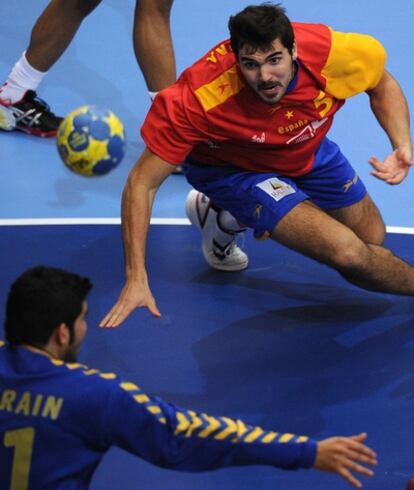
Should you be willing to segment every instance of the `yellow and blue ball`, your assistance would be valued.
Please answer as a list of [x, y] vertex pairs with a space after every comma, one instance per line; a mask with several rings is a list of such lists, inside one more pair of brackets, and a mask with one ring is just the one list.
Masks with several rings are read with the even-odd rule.
[[107, 109], [89, 105], [85, 105], [69, 113], [60, 124], [57, 134], [57, 145], [59, 154], [64, 163], [74, 172], [87, 176], [93, 176], [104, 175], [116, 167], [122, 161], [126, 148], [126, 144], [124, 128], [120, 119], [111, 111]]

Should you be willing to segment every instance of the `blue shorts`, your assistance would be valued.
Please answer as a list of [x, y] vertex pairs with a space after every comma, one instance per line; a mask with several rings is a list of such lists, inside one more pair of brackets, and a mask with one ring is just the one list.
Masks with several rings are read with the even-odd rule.
[[362, 200], [367, 191], [357, 174], [336, 144], [325, 138], [316, 152], [313, 168], [308, 174], [300, 177], [288, 177], [276, 172], [264, 173], [243, 170], [232, 166], [208, 166], [189, 160], [184, 165], [184, 172], [189, 183], [196, 189], [208, 196], [215, 205], [230, 212], [239, 222], [252, 229], [257, 239], [269, 236], [281, 218], [302, 201], [309, 199], [322, 209], [331, 209], [347, 207]]

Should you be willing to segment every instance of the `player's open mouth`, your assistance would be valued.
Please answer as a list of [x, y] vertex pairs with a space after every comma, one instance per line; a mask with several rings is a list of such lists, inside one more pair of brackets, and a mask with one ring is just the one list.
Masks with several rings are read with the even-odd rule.
[[281, 84], [279, 82], [275, 82], [277, 83], [263, 85], [259, 85], [258, 90], [267, 96], [274, 96], [278, 94], [281, 88]]

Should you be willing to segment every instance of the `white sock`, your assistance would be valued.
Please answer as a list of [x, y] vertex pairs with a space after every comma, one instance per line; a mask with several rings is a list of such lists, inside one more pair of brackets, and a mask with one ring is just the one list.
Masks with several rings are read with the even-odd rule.
[[213, 241], [214, 241], [222, 247], [227, 246], [235, 237], [239, 233], [246, 231], [246, 227], [240, 224], [228, 211], [224, 210], [220, 210], [218, 214], [217, 221], [217, 225], [218, 225], [213, 237]]
[[27, 60], [24, 51], [20, 59], [15, 64], [10, 73], [6, 81], [0, 89], [0, 99], [4, 100], [12, 104], [22, 99], [22, 98], [27, 90], [31, 90], [35, 91], [43, 79], [47, 72], [42, 72], [32, 67]]
[[158, 91], [152, 92], [154, 91], [148, 91], [148, 93], [150, 97], [151, 101], [153, 101], [155, 97], [158, 93]]

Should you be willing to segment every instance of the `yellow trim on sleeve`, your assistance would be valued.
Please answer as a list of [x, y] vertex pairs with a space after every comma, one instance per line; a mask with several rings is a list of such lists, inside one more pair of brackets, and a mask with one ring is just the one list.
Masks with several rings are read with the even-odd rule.
[[159, 406], [155, 405], [151, 405], [147, 407], [147, 410], [153, 414], [157, 414], [161, 413], [161, 410]]
[[286, 433], [279, 438], [279, 442], [281, 443], [285, 443], [290, 441], [295, 437], [294, 434]]
[[270, 432], [264, 436], [261, 441], [261, 442], [265, 443], [269, 443], [273, 441], [278, 435], [278, 433], [276, 432]]
[[89, 369], [84, 371], [83, 370], [83, 374], [87, 376], [90, 375], [91, 375], [99, 373], [99, 370], [95, 369]]
[[198, 88], [195, 93], [203, 108], [206, 112], [225, 102], [227, 100], [232, 96], [238, 93], [244, 85], [238, 74], [237, 68], [235, 65], [229, 69], [217, 78], [211, 82]]
[[357, 94], [374, 88], [379, 82], [383, 74], [386, 60], [386, 51], [380, 42], [371, 36], [357, 33], [344, 33], [331, 30], [331, 49], [326, 63], [321, 73], [326, 80], [326, 92], [339, 99], [345, 99]]
[[228, 426], [213, 437], [217, 440], [222, 440], [226, 439], [229, 435], [234, 435], [232, 434], [237, 433], [237, 423], [233, 420], [229, 418], [225, 417], [222, 417], [222, 419], [227, 425]]
[[116, 374], [112, 373], [100, 373], [99, 376], [100, 377], [104, 379], [114, 379], [118, 376]]
[[50, 362], [55, 365], [58, 366], [60, 366], [64, 364], [64, 361], [57, 359], [50, 359]]
[[137, 394], [136, 396], [135, 394], [133, 398], [139, 403], [145, 403], [149, 401], [149, 397], [147, 395], [143, 394]]
[[216, 418], [211, 416], [205, 415], [203, 417], [204, 421], [208, 424], [204, 429], [199, 432], [198, 436], [201, 438], [205, 438], [207, 437], [218, 429], [220, 428], [220, 421]]
[[248, 434], [244, 439], [244, 441], [249, 443], [254, 441], [256, 440], [263, 435], [264, 431], [260, 427], [256, 427], [253, 431]]
[[120, 387], [127, 391], [133, 391], [141, 389], [136, 385], [134, 383], [128, 382], [122, 382], [120, 385]]

